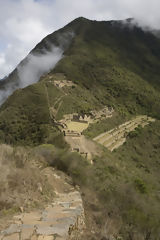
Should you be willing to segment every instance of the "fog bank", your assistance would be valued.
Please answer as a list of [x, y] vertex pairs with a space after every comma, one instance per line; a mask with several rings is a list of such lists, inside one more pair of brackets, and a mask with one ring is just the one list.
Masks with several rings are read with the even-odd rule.
[[18, 75], [20, 80], [19, 87], [22, 88], [23, 88], [36, 82], [37, 82], [42, 75], [48, 72], [52, 69], [54, 68], [57, 63], [63, 56], [63, 51], [61, 48], [55, 47], [52, 46], [52, 47], [51, 51], [46, 51], [42, 54], [35, 54], [37, 55], [29, 54], [27, 57], [25, 65], [19, 65], [17, 69], [18, 71]]
[[16, 89], [21, 88], [23, 88], [34, 83], [38, 82], [38, 81], [42, 75], [48, 72], [52, 69], [53, 69], [60, 59], [62, 59], [64, 50], [60, 47], [55, 47], [53, 44], [50, 51], [48, 51], [44, 50], [43, 53], [39, 54], [34, 54], [30, 53], [27, 57], [22, 63], [18, 65], [17, 70], [17, 77], [16, 82], [12, 82], [5, 84], [4, 89], [3, 87], [0, 91], [0, 106]]

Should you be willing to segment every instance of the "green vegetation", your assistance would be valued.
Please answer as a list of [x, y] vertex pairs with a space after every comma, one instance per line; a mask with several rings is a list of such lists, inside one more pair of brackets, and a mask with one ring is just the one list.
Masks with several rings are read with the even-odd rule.
[[[159, 226], [160, 220], [159, 202], [160, 198], [159, 193], [160, 189], [159, 188], [159, 168], [160, 164], [159, 160], [160, 152], [160, 147], [156, 146], [160, 138], [160, 122], [157, 121], [149, 126], [141, 129], [141, 135], [136, 136], [133, 138], [128, 137], [127, 143], [112, 153], [107, 150], [104, 150], [103, 155], [94, 159], [94, 164], [91, 165], [84, 159], [77, 154], [73, 153], [69, 153], [65, 150], [60, 150], [50, 147], [41, 146], [41, 152], [44, 147], [46, 149], [44, 155], [47, 156], [47, 161], [50, 166], [56, 167], [71, 176], [75, 185], [80, 185], [84, 201], [84, 205], [87, 212], [87, 221], [92, 216], [94, 223], [94, 230], [96, 233], [96, 238], [94, 234], [87, 235], [87, 239], [100, 239], [105, 236], [103, 231], [107, 232], [108, 236], [113, 235], [123, 239], [148, 239], [152, 240], [159, 239], [160, 230]], [[113, 228], [110, 229], [110, 223]]]
[[40, 144], [44, 142], [52, 142], [58, 145], [58, 143], [60, 140], [62, 148], [65, 144], [62, 135], [52, 123], [49, 114], [49, 109], [46, 95], [43, 82], [38, 83], [23, 89], [17, 90], [3, 105], [1, 108], [0, 119], [0, 141], [8, 144], [21, 145], [30, 145], [32, 146]]
[[115, 127], [116, 127], [123, 123], [130, 118], [130, 115], [124, 116], [120, 114], [114, 113], [112, 117], [101, 121], [99, 121], [96, 123], [90, 124], [88, 128], [83, 132], [83, 134], [92, 139], [100, 134], [108, 131], [114, 128]]
[[[65, 56], [48, 75], [42, 77], [39, 82], [24, 89], [17, 90], [0, 108], [0, 141], [14, 145], [22, 145], [37, 146], [34, 150], [38, 156], [43, 158], [45, 165], [53, 166], [63, 171], [72, 177], [74, 184], [81, 187], [87, 219], [89, 235], [85, 236], [87, 240], [103, 239], [107, 236], [114, 236], [114, 239], [133, 240], [159, 240], [160, 232], [160, 212], [159, 208], [160, 194], [160, 180], [159, 176], [160, 158], [160, 106], [160, 40], [150, 33], [142, 31], [139, 27], [130, 28], [126, 26], [122, 26], [122, 22], [98, 22], [80, 18], [63, 28], [60, 32], [73, 31], [75, 36], [70, 46], [65, 52]], [[101, 108], [105, 105], [113, 107], [116, 113], [112, 118], [90, 125], [88, 129], [84, 131], [85, 135], [92, 138], [101, 133], [115, 127], [136, 115], [143, 114], [157, 118], [155, 122], [143, 128], [138, 127], [132, 132], [128, 134], [126, 143], [112, 153], [102, 147], [104, 153], [93, 159], [94, 164], [90, 165], [87, 161], [75, 153], [70, 153], [62, 135], [55, 123], [50, 108], [54, 111], [56, 120], [62, 119], [63, 115], [76, 112], [81, 113], [89, 113], [90, 110]], [[72, 80], [77, 86], [60, 89], [55, 87], [50, 77], [55, 77], [56, 73], [64, 74], [68, 80]], [[50, 35], [35, 48], [33, 52], [39, 51], [47, 46], [47, 41], [57, 44], [57, 33]], [[13, 173], [9, 180], [10, 189], [20, 189], [20, 184], [17, 180], [17, 175], [20, 180], [22, 175]], [[23, 162], [18, 158], [13, 158], [17, 168], [24, 173]], [[96, 234], [91, 232], [90, 226], [94, 227]], [[25, 178], [28, 174], [32, 174], [25, 171]], [[2, 186], [0, 192], [4, 193]], [[33, 177], [31, 182], [35, 183]]]
[[142, 127], [140, 126], [139, 125], [136, 129], [128, 134], [128, 137], [131, 138], [137, 137], [141, 135], [142, 131]]
[[[126, 117], [133, 115], [144, 114], [159, 118], [160, 100], [160, 84], [159, 80], [160, 70], [160, 50], [160, 40], [148, 32], [143, 32], [140, 28], [136, 27], [130, 28], [126, 26], [122, 26], [121, 22], [103, 22], [89, 21], [80, 17], [59, 31], [64, 34], [67, 31], [73, 31], [75, 36], [71, 43], [70, 47], [65, 50], [65, 57], [59, 62], [51, 73], [42, 78], [40, 82], [24, 89], [16, 91], [6, 102], [0, 109], [0, 138], [2, 142], [13, 144], [18, 144], [37, 145], [48, 141], [51, 143], [55, 136], [60, 138], [64, 145], [63, 139], [60, 135], [59, 131], [50, 119], [49, 106], [57, 108], [56, 119], [61, 119], [65, 113], [82, 112], [88, 113], [92, 109], [99, 109], [105, 105], [112, 106], [122, 116]], [[63, 79], [63, 74], [78, 85], [73, 88], [65, 88], [61, 91], [56, 88], [47, 76], [53, 76], [54, 80], [54, 73], [63, 73], [58, 77]], [[58, 32], [50, 35], [35, 47], [32, 52], [38, 52], [45, 47], [48, 49], [46, 42], [54, 42], [57, 46]], [[100, 125], [102, 125], [102, 129], [107, 129], [105, 122], [91, 126], [92, 133], [90, 137], [94, 136], [96, 132], [101, 132]], [[15, 71], [13, 80], [16, 79], [17, 72]]]
[[160, 40], [155, 37], [151, 34], [147, 32], [143, 32], [140, 28], [134, 27], [132, 29], [122, 26], [120, 22], [91, 22], [83, 19], [79, 19], [72, 24], [76, 35], [71, 46], [66, 53], [66, 57], [59, 62], [53, 72], [62, 72], [72, 81], [82, 85], [89, 90], [98, 101], [102, 104], [107, 104], [115, 107], [118, 111], [123, 113], [138, 114], [140, 113], [155, 116], [159, 118], [160, 99], [159, 94], [160, 84], [159, 80], [160, 68], [159, 58]]
[[0, 142], [4, 142], [8, 144], [21, 145], [26, 145], [33, 146], [38, 145], [44, 143], [51, 143], [58, 147], [62, 148], [66, 146], [61, 132], [54, 123], [54, 119], [50, 117], [50, 108], [54, 108], [57, 112], [54, 118], [57, 119], [62, 119], [64, 114], [67, 114], [75, 112], [84, 113], [89, 113], [89, 111], [95, 108], [97, 109], [103, 107], [90, 92], [90, 91], [80, 86], [77, 86], [73, 88], [69, 88], [65, 87], [62, 91], [54, 86], [53, 82], [48, 81], [48, 75], [39, 82], [23, 89], [15, 91], [1, 107], [0, 110]]

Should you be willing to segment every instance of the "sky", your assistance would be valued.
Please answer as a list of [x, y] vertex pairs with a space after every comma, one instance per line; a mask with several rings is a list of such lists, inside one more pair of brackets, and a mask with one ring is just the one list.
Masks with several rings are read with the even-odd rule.
[[92, 20], [115, 20], [124, 19], [132, 17], [136, 19], [141, 26], [148, 26], [156, 29], [160, 29], [160, 16], [159, 12], [160, 6], [160, 0], [0, 0], [0, 79], [9, 74], [17, 65], [31, 50], [39, 42], [47, 35], [62, 27], [74, 19], [81, 16], [85, 17]]

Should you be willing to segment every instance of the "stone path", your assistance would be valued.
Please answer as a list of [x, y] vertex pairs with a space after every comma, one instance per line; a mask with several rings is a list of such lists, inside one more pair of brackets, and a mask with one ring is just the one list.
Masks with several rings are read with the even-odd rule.
[[127, 136], [129, 132], [134, 131], [140, 124], [143, 128], [144, 127], [151, 122], [153, 122], [156, 120], [152, 118], [142, 115], [143, 116], [138, 116], [134, 119], [127, 122], [107, 132], [101, 134], [93, 139], [95, 141], [101, 144], [107, 148], [111, 151], [120, 147], [126, 140], [126, 136]]
[[[72, 187], [67, 183], [65, 182], [63, 188], [66, 184], [67, 187], [70, 186], [70, 191], [66, 193], [56, 192], [56, 197], [52, 203], [51, 203], [42, 210], [36, 210], [32, 212], [26, 213], [22, 213], [19, 215], [14, 216], [7, 228], [0, 231], [0, 240], [66, 240], [77, 239], [80, 234], [83, 230], [85, 226], [84, 219], [84, 212], [82, 200], [80, 193]], [[60, 176], [54, 174], [57, 180], [57, 181], [61, 181]]]

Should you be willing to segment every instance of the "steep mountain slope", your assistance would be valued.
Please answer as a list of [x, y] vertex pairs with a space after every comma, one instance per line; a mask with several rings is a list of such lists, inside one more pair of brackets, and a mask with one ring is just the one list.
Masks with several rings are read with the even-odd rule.
[[[144, 31], [138, 27], [129, 25], [119, 21], [102, 22], [90, 21], [83, 18], [79, 18], [72, 22], [62, 29], [48, 36], [43, 40], [32, 50], [32, 54], [42, 53], [47, 50], [51, 49], [51, 45], [59, 46], [63, 49], [65, 57], [61, 59], [54, 69], [50, 74], [63, 73], [67, 79], [72, 81], [77, 84], [77, 87], [67, 91], [60, 108], [59, 117], [66, 113], [81, 112], [79, 111], [87, 112], [95, 108], [99, 108], [105, 105], [113, 106], [116, 110], [124, 115], [133, 114], [146, 114], [159, 118], [160, 102], [160, 82], [159, 78], [160, 72], [160, 40], [150, 33]], [[46, 125], [47, 111], [47, 103], [45, 89], [41, 81], [31, 87], [15, 92], [11, 97], [1, 108], [1, 135], [13, 135], [12, 124], [13, 123], [15, 134], [21, 135], [25, 138], [25, 129], [30, 128], [30, 124], [41, 121], [41, 124]], [[8, 88], [8, 84], [14, 88], [20, 86], [19, 74], [17, 74], [18, 68], [1, 84], [1, 88]], [[24, 104], [29, 107], [29, 112], [24, 114], [28, 122], [28, 127], [26, 128], [22, 120], [18, 120], [21, 127], [15, 127], [14, 119], [18, 110], [17, 116], [24, 115], [19, 111], [21, 106], [25, 112]], [[53, 87], [52, 91], [50, 90], [50, 96], [54, 104], [54, 96], [57, 89]], [[39, 117], [39, 108], [44, 107], [46, 115], [43, 113], [43, 117]], [[48, 75], [42, 79], [50, 86], [47, 88], [51, 90]], [[27, 58], [20, 63], [24, 68], [27, 67]], [[6, 141], [10, 143], [20, 141], [15, 139]], [[39, 130], [33, 130], [33, 132], [39, 132]], [[37, 101], [33, 96], [36, 94]], [[33, 116], [28, 118], [28, 114]], [[31, 139], [31, 134], [27, 137]], [[35, 128], [39, 128], [39, 124]]]
[[[39, 81], [25, 88], [16, 90], [4, 103], [0, 108], [0, 142], [16, 145], [28, 145], [32, 146], [44, 143], [50, 143], [66, 151], [59, 150], [59, 154], [47, 153], [52, 165], [72, 176], [74, 183], [80, 185], [83, 194], [84, 204], [87, 215], [87, 229], [83, 239], [95, 239], [154, 240], [159, 240], [160, 228], [159, 197], [159, 164], [160, 154], [159, 150], [160, 130], [160, 39], [151, 33], [131, 24], [130, 21], [117, 21], [101, 22], [91, 21], [84, 18], [78, 18], [60, 30], [48, 36], [38, 44], [31, 53], [38, 55], [51, 50], [51, 45], [61, 48], [64, 56], [57, 63], [53, 69], [41, 76]], [[76, 154], [66, 158], [69, 147], [64, 139], [62, 131], [66, 126], [64, 119], [72, 117], [79, 121], [84, 123], [86, 118], [93, 117], [93, 112], [99, 112], [106, 106], [114, 111], [110, 119], [103, 116], [91, 124], [82, 134], [92, 139], [100, 134], [113, 129], [117, 129], [127, 121], [140, 115], [148, 115], [156, 120], [144, 128], [139, 127], [125, 136], [126, 142], [119, 148], [111, 152], [101, 146], [101, 154], [93, 158], [93, 166], [84, 159]], [[1, 90], [13, 85], [13, 89], [21, 86], [17, 68], [0, 86]], [[20, 64], [25, 69], [27, 65], [27, 59], [24, 59]], [[77, 134], [77, 132], [69, 132], [69, 134]], [[79, 120], [76, 115], [80, 115]]]
[[[102, 103], [119, 103], [120, 107], [122, 107], [133, 113], [140, 111], [145, 111], [156, 114], [159, 109], [159, 92], [155, 91], [160, 89], [160, 83], [159, 76], [160, 72], [159, 68], [160, 50], [160, 40], [155, 37], [149, 32], [144, 32], [139, 28], [132, 26], [124, 25], [120, 22], [91, 22], [81, 18], [81, 27], [76, 32], [76, 36], [73, 41], [71, 48], [67, 51], [67, 57], [61, 60], [56, 67], [54, 71], [64, 72], [68, 78], [78, 82], [89, 88], [98, 99], [100, 94], [100, 96]], [[99, 88], [100, 92], [94, 90]], [[76, 21], [71, 24], [75, 24], [78, 22]]]

